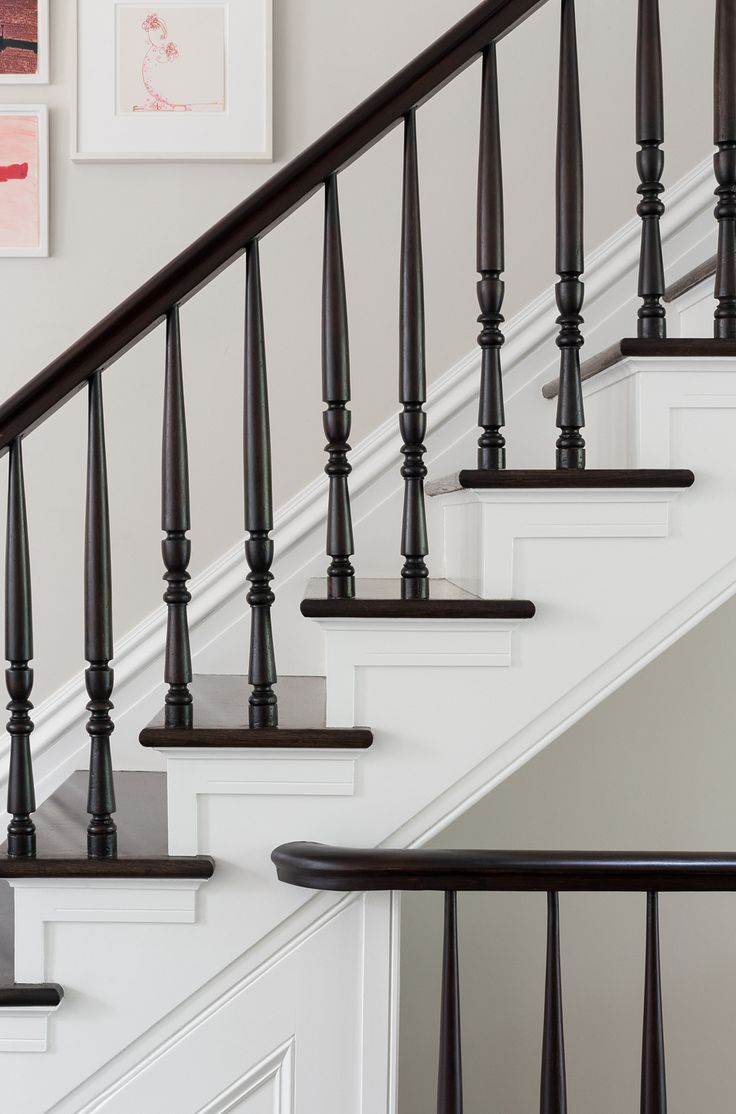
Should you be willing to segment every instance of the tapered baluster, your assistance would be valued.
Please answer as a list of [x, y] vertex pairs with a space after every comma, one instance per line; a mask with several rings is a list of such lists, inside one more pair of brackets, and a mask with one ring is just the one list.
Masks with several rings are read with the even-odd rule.
[[557, 893], [548, 893], [547, 955], [541, 1083], [540, 1114], [566, 1114], [567, 1108], [566, 1077], [561, 982], [559, 915], [559, 902]]
[[667, 1114], [664, 1040], [661, 989], [658, 900], [657, 893], [649, 893], [647, 899], [646, 961], [641, 1080], [641, 1114]]
[[117, 853], [117, 832], [114, 820], [115, 802], [110, 740], [114, 727], [110, 714], [113, 707], [111, 700], [114, 676], [109, 664], [113, 654], [110, 533], [105, 436], [101, 372], [97, 372], [89, 382], [89, 405], [84, 593], [85, 653], [89, 666], [85, 673], [89, 716], [87, 729], [91, 742], [87, 812], [92, 816], [88, 826], [88, 855], [95, 858], [112, 857]]
[[479, 425], [483, 431], [478, 443], [478, 469], [500, 469], [505, 467], [505, 440], [500, 431], [505, 422], [501, 360], [501, 349], [505, 340], [500, 328], [504, 320], [502, 313], [504, 285], [501, 275], [504, 270], [504, 210], [496, 48], [495, 43], [485, 50], [483, 61], [480, 152], [479, 156], [477, 242], [477, 267], [481, 277], [477, 289], [481, 313], [479, 320], [482, 330], [478, 340], [482, 353]]
[[457, 897], [455, 892], [446, 892], [445, 898], [444, 937], [439, 1060], [437, 1114], [463, 1114], [460, 1007], [457, 920]]
[[12, 857], [30, 857], [36, 854], [35, 826], [30, 816], [36, 808], [30, 745], [30, 737], [33, 727], [30, 698], [34, 674], [29, 664], [33, 656], [32, 613], [30, 567], [21, 439], [17, 438], [10, 446], [6, 557], [6, 584], [5, 651], [8, 662], [6, 681], [10, 702], [7, 706], [10, 716], [7, 728], [11, 741], [10, 766], [8, 790], [8, 811], [12, 818], [8, 826], [8, 855]]
[[173, 307], [168, 315], [162, 454], [162, 530], [167, 534], [162, 543], [162, 549], [167, 587], [163, 598], [167, 606], [167, 634], [164, 678], [168, 686], [165, 701], [165, 721], [167, 726], [180, 727], [192, 725], [192, 698], [189, 687], [192, 677], [187, 607], [192, 597], [187, 589], [191, 543], [186, 535], [190, 527], [190, 505], [187, 437], [182, 370], [180, 326], [178, 307]]
[[337, 181], [336, 175], [332, 175], [325, 184], [325, 222], [323, 276], [322, 366], [323, 400], [327, 405], [323, 420], [329, 458], [325, 470], [329, 480], [329, 492], [326, 551], [331, 560], [328, 570], [329, 595], [339, 598], [353, 597], [355, 592], [354, 571], [350, 558], [354, 552], [354, 544], [348, 480], [351, 470], [348, 459], [351, 416], [347, 406], [351, 396], [347, 309]]
[[714, 160], [718, 202], [715, 210], [719, 231], [715, 295], [718, 305], [715, 314], [715, 339], [736, 339], [736, 0], [717, 0], [715, 47], [715, 140], [718, 150]]
[[666, 311], [662, 301], [665, 290], [665, 282], [660, 223], [665, 207], [659, 196], [665, 191], [661, 181], [664, 165], [664, 154], [661, 148], [664, 138], [664, 105], [659, 0], [639, 0], [637, 52], [637, 83], [636, 98], [637, 142], [641, 148], [637, 155], [637, 168], [641, 183], [638, 189], [641, 200], [636, 211], [642, 220], [642, 233], [639, 276], [639, 297], [643, 300], [638, 315], [638, 335], [642, 338], [666, 338]]
[[560, 383], [557, 418], [560, 435], [557, 442], [557, 467], [563, 469], [581, 469], [585, 467], [585, 442], [580, 432], [585, 423], [580, 372], [580, 349], [583, 344], [581, 329], [584, 288], [580, 278], [584, 268], [583, 229], [583, 166], [576, 28], [574, 0], [562, 0], [557, 150], [557, 269], [560, 280], [556, 288], [560, 330], [557, 343], [561, 351]]
[[246, 292], [245, 393], [244, 420], [245, 508], [245, 527], [249, 535], [245, 548], [250, 572], [248, 578], [251, 586], [247, 598], [251, 611], [249, 678], [252, 690], [249, 702], [249, 721], [252, 728], [276, 727], [278, 722], [277, 698], [272, 686], [277, 682], [271, 613], [274, 595], [271, 589], [273, 552], [273, 542], [269, 536], [273, 526], [273, 506], [269, 415], [260, 268], [258, 242], [249, 245]]
[[400, 402], [402, 406], [400, 421], [404, 460], [401, 474], [405, 481], [402, 533], [402, 551], [405, 561], [402, 571], [402, 592], [406, 598], [426, 598], [428, 594], [428, 571], [425, 560], [428, 553], [424, 484], [427, 470], [423, 460], [425, 452], [424, 440], [427, 421], [423, 408], [426, 398], [424, 290], [416, 127], [416, 114], [413, 109], [405, 118], [403, 202], [400, 301]]

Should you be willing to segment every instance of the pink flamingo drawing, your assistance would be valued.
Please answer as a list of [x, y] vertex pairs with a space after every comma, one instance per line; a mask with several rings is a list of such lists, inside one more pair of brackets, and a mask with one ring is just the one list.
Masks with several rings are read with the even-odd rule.
[[177, 44], [169, 40], [167, 25], [155, 12], [147, 16], [142, 25], [142, 29], [147, 35], [148, 45], [142, 64], [142, 79], [148, 95], [144, 104], [134, 106], [134, 111], [191, 111], [192, 105], [174, 103], [157, 90], [156, 67], [174, 62], [180, 56]]

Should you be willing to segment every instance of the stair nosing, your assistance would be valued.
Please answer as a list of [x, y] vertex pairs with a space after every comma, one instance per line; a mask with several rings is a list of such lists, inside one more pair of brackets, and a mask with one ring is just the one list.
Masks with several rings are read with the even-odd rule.
[[465, 490], [513, 491], [518, 490], [598, 490], [687, 489], [695, 483], [695, 474], [687, 469], [623, 469], [543, 470], [539, 469], [490, 471], [464, 469], [447, 477], [430, 482], [426, 487], [427, 495], [433, 497]]
[[157, 856], [149, 858], [123, 855], [108, 859], [87, 858], [81, 855], [39, 856], [32, 858], [0, 857], [0, 878], [10, 880], [47, 878], [51, 879], [72, 878], [76, 879], [115, 878], [166, 880], [207, 880], [213, 876], [215, 869], [214, 860], [208, 856]]
[[56, 983], [24, 984], [13, 983], [5, 985], [0, 985], [0, 1009], [4, 1010], [15, 1009], [56, 1009], [61, 1003], [64, 996], [64, 990], [62, 986]]

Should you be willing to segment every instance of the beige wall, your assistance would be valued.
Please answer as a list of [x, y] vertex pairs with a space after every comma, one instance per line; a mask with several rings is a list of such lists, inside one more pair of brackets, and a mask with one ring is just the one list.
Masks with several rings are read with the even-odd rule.
[[[0, 363], [0, 396], [7, 396], [176, 253], [472, 6], [467, 0], [376, 0], [369, 5], [341, 0], [275, 0], [275, 165], [75, 165], [69, 160], [73, 85], [74, 0], [52, 0], [52, 86], [26, 89], [3, 86], [4, 101], [45, 100], [52, 107], [52, 259], [0, 261], [3, 348]], [[193, 495], [193, 573], [203, 569], [242, 536], [241, 417], [243, 263], [224, 275], [184, 309], [183, 333], [190, 422]], [[421, 111], [419, 123], [427, 280], [429, 374], [433, 379], [473, 348], [475, 340], [474, 204], [479, 68], [475, 66]], [[319, 275], [321, 259], [321, 200], [316, 198], [265, 241], [263, 256], [274, 437], [276, 502], [280, 505], [316, 475], [323, 464], [319, 364]], [[513, 314], [553, 280], [553, 169], [558, 5], [550, 3], [500, 46], [500, 63], [508, 209], [508, 311]], [[26, 441], [26, 456], [36, 615], [36, 701], [42, 700], [81, 666], [81, 558], [84, 487], [85, 401], [81, 395]], [[354, 375], [355, 442], [396, 409], [397, 297], [401, 142], [397, 131], [343, 175], [342, 188]], [[159, 604], [162, 589], [158, 502], [163, 336], [161, 329], [105, 375], [114, 552], [115, 632], [120, 637]], [[587, 243], [592, 249], [632, 216], [634, 205], [633, 117], [635, 0], [587, 0], [579, 5], [588, 189]], [[715, 0], [670, 0], [664, 5], [669, 123], [667, 180], [675, 181], [710, 149], [711, 18]]]
[[[734, 799], [736, 772], [734, 664], [736, 601], [715, 613], [447, 830], [432, 846], [558, 849], [733, 850], [736, 830]], [[541, 895], [464, 895], [460, 907], [460, 945], [467, 1110], [526, 1114], [538, 1108], [545, 941], [545, 897]], [[562, 895], [561, 900], [562, 954], [570, 1110], [614, 1114], [638, 1109], [642, 1005], [645, 898], [639, 895]], [[661, 900], [662, 967], [671, 1114], [725, 1114], [733, 1109], [733, 1055], [736, 991], [736, 895], [664, 895]], [[441, 896], [433, 894], [406, 896], [403, 908], [400, 1114], [424, 1114], [434, 1108], [441, 943]]]

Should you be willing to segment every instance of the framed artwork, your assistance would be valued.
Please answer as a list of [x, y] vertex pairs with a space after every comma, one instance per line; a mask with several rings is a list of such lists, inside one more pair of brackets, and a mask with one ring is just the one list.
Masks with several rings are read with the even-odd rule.
[[0, 84], [49, 83], [49, 0], [0, 0]]
[[0, 256], [12, 257], [25, 256], [48, 256], [48, 114], [46, 106], [7, 105], [0, 108]]
[[77, 0], [77, 98], [73, 158], [80, 161], [211, 160], [269, 161], [272, 157], [272, 0], [153, 0], [148, 4], [135, 0]]

